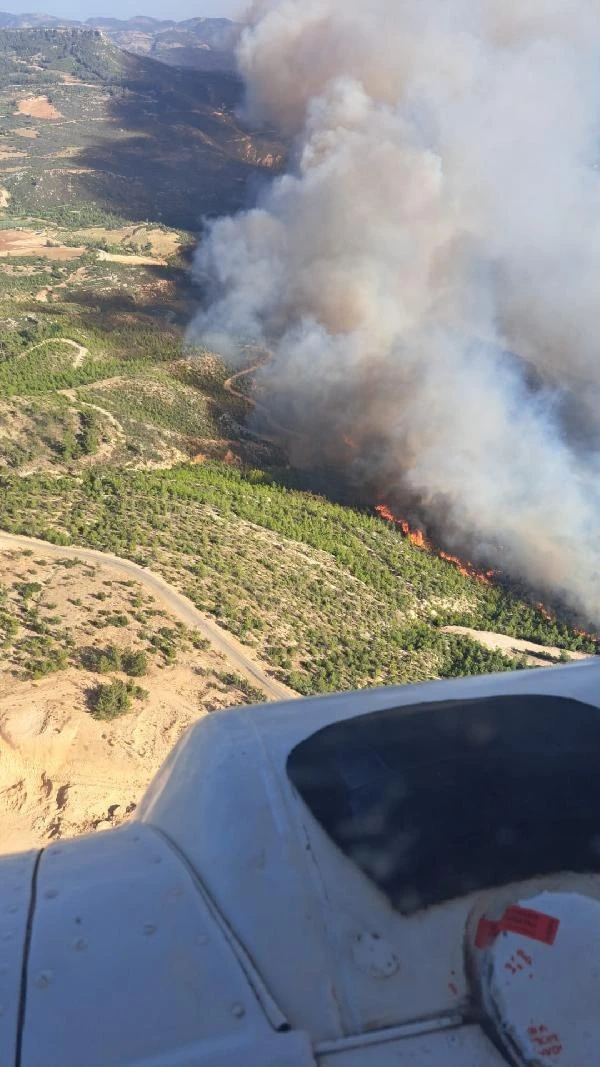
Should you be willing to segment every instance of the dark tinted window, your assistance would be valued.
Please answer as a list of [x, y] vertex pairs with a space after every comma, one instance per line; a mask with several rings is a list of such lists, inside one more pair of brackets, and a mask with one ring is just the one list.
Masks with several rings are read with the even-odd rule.
[[399, 910], [408, 913], [476, 890], [557, 871], [587, 872], [600, 869], [600, 711], [574, 700], [547, 696], [505, 696], [479, 700], [436, 703], [372, 713], [329, 726], [297, 746], [288, 758], [288, 774], [313, 814], [330, 837], [384, 891]]

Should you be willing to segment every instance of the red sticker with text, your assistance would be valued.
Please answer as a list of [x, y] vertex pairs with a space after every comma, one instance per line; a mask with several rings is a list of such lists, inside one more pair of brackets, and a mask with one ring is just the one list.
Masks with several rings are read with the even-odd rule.
[[521, 935], [541, 942], [550, 946], [554, 944], [560, 924], [560, 920], [540, 912], [518, 906], [510, 906], [506, 911], [502, 919], [498, 921], [489, 920], [485, 917], [480, 919], [476, 932], [475, 943], [476, 948], [484, 949], [490, 947], [500, 932], [505, 931]]
[[548, 945], [553, 945], [556, 939], [560, 923], [558, 919], [537, 911], [516, 906], [512, 906], [507, 909], [503, 918], [500, 923], [501, 929], [528, 937]]

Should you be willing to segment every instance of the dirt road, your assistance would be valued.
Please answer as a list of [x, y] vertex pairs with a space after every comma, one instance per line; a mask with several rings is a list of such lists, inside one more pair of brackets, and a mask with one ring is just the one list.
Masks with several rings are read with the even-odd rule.
[[260, 359], [247, 368], [237, 372], [224, 382], [224, 389], [233, 396], [242, 400], [251, 407], [262, 414], [276, 432], [275, 438], [263, 432], [260, 436], [265, 440], [280, 445], [282, 439], [300, 439], [302, 435], [295, 431], [282, 425], [274, 419], [269, 409], [254, 396], [250, 396], [237, 388], [235, 384], [243, 378], [251, 375], [263, 366], [269, 359], [270, 355], [263, 355]]
[[226, 657], [235, 670], [265, 692], [266, 696], [273, 700], [286, 700], [297, 698], [298, 694], [268, 675], [265, 668], [253, 660], [244, 646], [212, 620], [201, 613], [189, 599], [178, 592], [157, 574], [133, 562], [111, 554], [81, 547], [59, 546], [37, 539], [0, 531], [0, 550], [43, 548], [45, 554], [60, 558], [71, 558], [97, 565], [108, 565], [141, 583], [186, 625], [197, 629], [209, 640], [215, 649]]
[[[79, 267], [69, 275], [61, 282], [45, 287], [37, 293], [35, 297], [36, 301], [47, 303], [50, 295], [56, 291], [67, 288], [68, 284], [75, 278], [83, 278], [86, 274], [86, 267]], [[71, 251], [76, 253], [76, 256], [70, 258], [78, 258], [86, 250], [82, 246], [81, 248], [65, 249], [65, 251]], [[52, 249], [49, 251], [59, 251], [59, 249]]]
[[32, 346], [27, 350], [27, 354], [51, 343], [55, 344], [57, 343], [67, 345], [75, 350], [75, 354], [73, 358], [72, 367], [79, 368], [90, 353], [88, 348], [82, 345], [78, 342], [69, 338], [59, 338], [48, 338]]
[[[81, 400], [77, 392], [77, 388], [57, 389], [58, 394], [64, 396], [70, 403], [91, 409], [102, 415], [115, 431], [117, 437], [121, 444], [126, 442], [126, 434], [121, 423], [112, 412], [92, 402]], [[113, 454], [115, 445], [112, 441], [100, 445], [94, 456], [95, 462], [104, 462]], [[120, 379], [108, 379], [94, 383], [96, 387], [112, 381], [120, 381]]]
[[243, 378], [252, 374], [264, 364], [265, 360], [264, 358], [259, 361], [244, 369], [235, 373], [224, 382], [224, 389], [237, 398], [241, 399], [252, 407], [257, 407], [256, 400], [236, 388], [235, 383]]

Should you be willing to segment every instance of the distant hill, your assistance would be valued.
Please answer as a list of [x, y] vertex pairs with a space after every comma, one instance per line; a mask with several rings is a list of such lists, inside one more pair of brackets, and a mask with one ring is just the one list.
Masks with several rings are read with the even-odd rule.
[[37, 13], [30, 13], [18, 15], [0, 12], [0, 28], [24, 29], [29, 28], [54, 28], [61, 27], [97, 29], [103, 32], [107, 37], [121, 48], [136, 54], [150, 57], [169, 65], [187, 67], [200, 70], [235, 70], [235, 61], [233, 51], [240, 27], [226, 18], [193, 18], [177, 22], [173, 20], [160, 20], [145, 16], [139, 16], [124, 20], [113, 18], [93, 17], [83, 22]]
[[51, 15], [30, 13], [22, 14], [13, 14], [4, 12], [0, 12], [0, 27], [5, 28], [27, 28], [41, 26], [48, 26], [67, 25], [68, 21]]

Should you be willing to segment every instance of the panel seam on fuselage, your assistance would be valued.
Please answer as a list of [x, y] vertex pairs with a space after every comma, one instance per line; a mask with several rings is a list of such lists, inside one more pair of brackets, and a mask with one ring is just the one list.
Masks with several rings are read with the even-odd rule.
[[151, 822], [143, 824], [154, 832], [172, 851], [185, 868], [197, 887], [205, 905], [220, 931], [243, 974], [266, 1019], [276, 1032], [285, 1032], [291, 1029], [286, 1017], [268, 988], [250, 954], [222, 912], [196, 869], [182, 850], [167, 833]]
[[27, 1000], [29, 958], [32, 938], [34, 916], [36, 904], [38, 872], [40, 863], [44, 850], [40, 850], [36, 858], [32, 874], [31, 893], [23, 950], [23, 955], [20, 982], [15, 1059], [15, 1067], [22, 1067], [22, 1052]]

